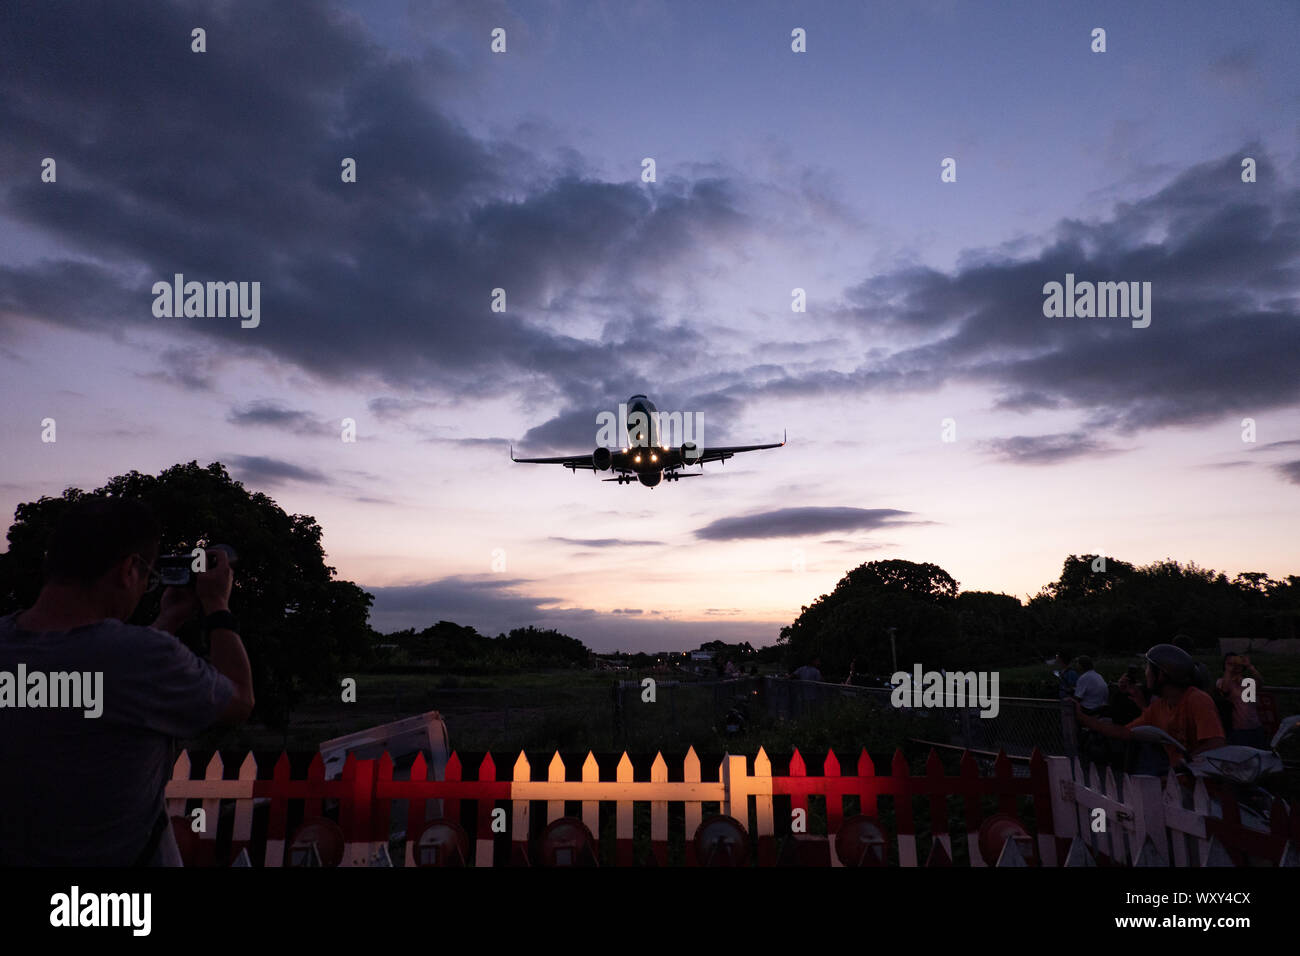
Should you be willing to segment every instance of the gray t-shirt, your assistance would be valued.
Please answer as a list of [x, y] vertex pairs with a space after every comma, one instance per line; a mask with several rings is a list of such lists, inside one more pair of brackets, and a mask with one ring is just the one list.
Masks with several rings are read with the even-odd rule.
[[1079, 675], [1074, 688], [1074, 694], [1079, 700], [1082, 707], [1088, 710], [1095, 710], [1107, 705], [1109, 698], [1109, 688], [1105, 680], [1097, 671], [1091, 669]]
[[172, 773], [175, 739], [190, 739], [215, 723], [234, 693], [233, 682], [166, 632], [109, 619], [65, 631], [32, 632], [16, 628], [17, 612], [0, 618], [0, 671], [16, 676], [22, 663], [26, 673], [102, 672], [101, 716], [86, 717], [87, 708], [0, 707], [0, 864], [24, 866], [128, 866], [138, 857], [162, 808], [164, 788]]

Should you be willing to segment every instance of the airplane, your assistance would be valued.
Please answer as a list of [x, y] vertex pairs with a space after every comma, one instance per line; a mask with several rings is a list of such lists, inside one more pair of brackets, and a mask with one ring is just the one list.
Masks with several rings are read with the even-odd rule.
[[[782, 447], [786, 444], [785, 434], [781, 443], [735, 446], [699, 447], [691, 440], [675, 448], [661, 443], [659, 428], [660, 417], [656, 407], [643, 393], [629, 397], [627, 404], [627, 430], [630, 444], [620, 450], [598, 447], [591, 454], [536, 458], [516, 458], [510, 448], [511, 460], [518, 463], [559, 464], [575, 472], [580, 469], [615, 472], [615, 477], [602, 479], [620, 484], [638, 482], [653, 489], [663, 480], [671, 482], [687, 477], [700, 476], [704, 462], [722, 462], [742, 452]], [[701, 472], [687, 472], [681, 469], [697, 464], [701, 466]]]

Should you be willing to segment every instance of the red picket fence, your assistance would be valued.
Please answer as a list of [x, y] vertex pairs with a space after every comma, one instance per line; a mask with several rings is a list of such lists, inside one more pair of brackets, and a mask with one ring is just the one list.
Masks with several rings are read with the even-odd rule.
[[[292, 779], [288, 756], [282, 753], [269, 779], [260, 779], [251, 753], [228, 780], [219, 753], [209, 762], [202, 779], [192, 779], [189, 755], [182, 752], [165, 795], [187, 866], [230, 865], [243, 851], [246, 862], [274, 868], [301, 857], [305, 839], [295, 851], [291, 841], [304, 821], [330, 819], [324, 826], [340, 833], [342, 846], [324, 865], [387, 865], [390, 843], [397, 844], [399, 865], [416, 866], [420, 833], [436, 819], [443, 835], [465, 824], [463, 862], [478, 866], [542, 863], [537, 836], [542, 824], [564, 827], [570, 841], [585, 828], [593, 859], [601, 858], [601, 806], [613, 804], [614, 845], [605, 856], [617, 865], [635, 864], [635, 804], [649, 803], [648, 864], [669, 863], [670, 803], [684, 808], [678, 828], [686, 865], [701, 865], [692, 836], [714, 813], [735, 819], [754, 846], [758, 865], [852, 865], [864, 861], [913, 867], [920, 865], [919, 839], [927, 842], [925, 866], [942, 866], [964, 858], [973, 866], [1112, 864], [1189, 865], [1264, 859], [1288, 864], [1300, 842], [1300, 809], [1277, 806], [1269, 833], [1243, 826], [1235, 801], [1224, 795], [1221, 815], [1210, 817], [1207, 805], [1184, 809], [1179, 796], [1156, 778], [1123, 778], [1122, 798], [1112, 774], [1090, 786], [1068, 759], [1034, 753], [1020, 775], [1005, 754], [998, 753], [990, 775], [981, 775], [975, 755], [963, 753], [956, 776], [948, 775], [933, 749], [922, 773], [913, 776], [901, 751], [895, 753], [888, 774], [878, 774], [868, 753], [860, 753], [852, 773], [844, 773], [835, 752], [827, 752], [820, 774], [809, 774], [806, 759], [795, 749], [785, 775], [773, 775], [771, 761], [762, 748], [755, 758], [724, 755], [714, 779], [705, 780], [693, 747], [682, 759], [680, 779], [669, 780], [667, 761], [657, 754], [647, 780], [636, 780], [629, 755], [622, 754], [612, 779], [601, 779], [596, 757], [589, 753], [572, 780], [558, 752], [552, 757], [543, 780], [534, 780], [530, 763], [521, 752], [508, 779], [499, 780], [496, 762], [486, 754], [470, 778], [454, 753], [441, 779], [431, 779], [423, 756], [399, 776], [386, 752], [377, 761], [348, 758], [338, 779], [326, 780], [324, 761], [317, 753], [303, 779]], [[880, 835], [878, 857], [859, 855], [858, 844], [843, 843], [858, 860], [840, 860], [842, 827]], [[1089, 811], [1101, 805], [1113, 823], [1104, 845], [1088, 829]], [[1177, 842], [1201, 838], [1201, 858], [1189, 860]], [[814, 810], [826, 820], [817, 833], [804, 833], [796, 821], [815, 819]], [[790, 821], [775, 825], [788, 800]], [[203, 809], [202, 831], [197, 833], [196, 809]], [[395, 801], [406, 801], [405, 813], [395, 810]], [[223, 800], [234, 813], [220, 816]]]

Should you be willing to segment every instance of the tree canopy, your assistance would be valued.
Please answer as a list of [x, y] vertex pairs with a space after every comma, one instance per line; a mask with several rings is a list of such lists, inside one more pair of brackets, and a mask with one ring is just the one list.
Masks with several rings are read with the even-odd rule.
[[1260, 572], [1242, 572], [1230, 580], [1224, 574], [1167, 559], [1144, 566], [1087, 554], [1066, 557], [1058, 580], [1045, 586], [1027, 605], [1014, 596], [987, 592], [961, 592], [956, 581], [939, 566], [899, 560], [873, 561], [848, 571], [830, 594], [822, 595], [779, 634], [791, 666], [821, 656], [824, 674], [844, 674], [855, 659], [858, 672], [887, 673], [892, 670], [889, 635], [893, 629], [900, 669], [920, 662], [927, 668], [958, 669], [1003, 664], [1044, 657], [1066, 647], [1070, 653], [1132, 653], [1185, 634], [1194, 646], [1211, 647], [1222, 637], [1289, 638], [1300, 632], [1300, 576], [1275, 580]]

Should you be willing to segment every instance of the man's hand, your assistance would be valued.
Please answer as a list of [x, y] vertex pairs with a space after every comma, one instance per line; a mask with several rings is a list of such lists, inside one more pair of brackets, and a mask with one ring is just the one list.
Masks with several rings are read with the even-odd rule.
[[174, 635], [200, 608], [200, 603], [194, 589], [186, 587], [168, 587], [163, 591], [159, 615], [151, 626], [157, 629]]
[[217, 549], [207, 551], [208, 563], [208, 570], [195, 575], [195, 592], [205, 614], [209, 614], [220, 610], [227, 610], [233, 583], [233, 573], [228, 557], [224, 551]]

